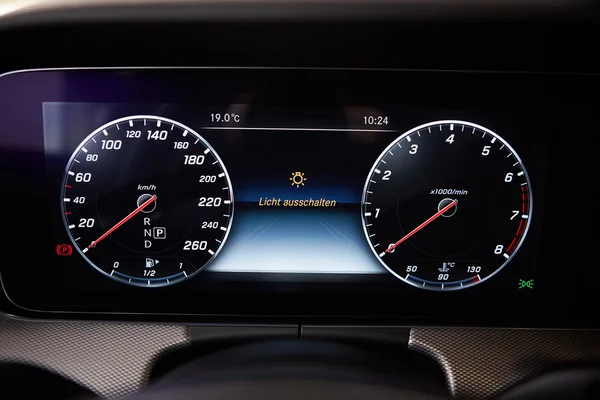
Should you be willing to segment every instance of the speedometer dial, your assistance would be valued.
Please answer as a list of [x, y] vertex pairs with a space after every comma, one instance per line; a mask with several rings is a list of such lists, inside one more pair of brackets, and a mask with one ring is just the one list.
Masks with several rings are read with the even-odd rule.
[[190, 128], [175, 121], [155, 116], [133, 116], [113, 121], [97, 129], [86, 138], [73, 153], [65, 172], [61, 197], [62, 212], [66, 229], [76, 249], [89, 264], [107, 276], [125, 283], [148, 287], [169, 285], [187, 278], [198, 272], [216, 256], [226, 241], [233, 215], [233, 199], [232, 186], [226, 169], [216, 152], [201, 136]]
[[417, 127], [402, 135], [386, 148], [374, 165], [365, 184], [362, 203], [363, 228], [376, 258], [394, 275], [413, 286], [433, 290], [453, 290], [465, 288], [484, 281], [500, 271], [517, 253], [527, 233], [531, 220], [532, 201], [530, 180], [524, 166], [514, 149], [497, 134], [481, 126], [462, 121], [439, 121]]

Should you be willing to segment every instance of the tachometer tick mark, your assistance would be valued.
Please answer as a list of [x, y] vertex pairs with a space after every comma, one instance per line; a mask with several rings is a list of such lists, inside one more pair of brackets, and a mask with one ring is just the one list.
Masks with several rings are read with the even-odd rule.
[[79, 163], [80, 163], [80, 161], [76, 159], [74, 159], [74, 162]]
[[510, 257], [507, 253], [504, 253], [503, 256], [507, 259]]
[[525, 174], [523, 173], [525, 172], [521, 171], [517, 173], [517, 176], [521, 176]]
[[218, 160], [216, 160], [216, 161], [211, 164], [214, 165], [218, 163]]
[[70, 171], [68, 171], [68, 175], [73, 176], [75, 175], [74, 172]]
[[194, 143], [195, 144], [197, 144], [200, 140], [201, 139], [197, 139]]
[[382, 257], [386, 255], [386, 254], [387, 253], [383, 252], [378, 255], [381, 257]]
[[496, 143], [494, 142], [498, 139], [495, 137], [494, 136], [490, 142], [490, 143], [494, 144], [492, 143]]
[[506, 158], [508, 158], [512, 156], [512, 153], [509, 153]]
[[407, 142], [411, 142], [412, 140], [410, 136], [407, 136], [406, 138]]
[[223, 173], [221, 173], [217, 175], [219, 176], [217, 177], [221, 178], [225, 176], [225, 174]]

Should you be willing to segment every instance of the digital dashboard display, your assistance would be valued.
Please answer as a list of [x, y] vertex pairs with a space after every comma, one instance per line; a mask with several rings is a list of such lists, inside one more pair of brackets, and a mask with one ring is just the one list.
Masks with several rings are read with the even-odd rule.
[[[558, 282], [545, 247], [551, 242], [546, 215], [553, 138], [562, 122], [548, 124], [548, 117], [557, 106], [554, 97], [540, 94], [550, 78], [536, 75], [431, 72], [273, 69], [95, 69], [20, 72], [0, 78], [0, 87], [15, 94], [11, 100], [2, 99], [0, 118], [4, 127], [0, 140], [5, 185], [19, 177], [14, 194], [4, 203], [36, 227], [35, 250], [14, 239], [14, 248], [29, 258], [1, 266], [3, 288], [14, 306], [27, 312], [120, 314], [205, 321], [232, 318], [295, 320], [302, 319], [470, 324], [475, 325], [550, 325], [540, 318], [523, 323], [522, 316], [549, 302]], [[483, 87], [486, 93], [475, 96], [464, 88]], [[486, 315], [473, 315], [475, 304], [487, 309]], [[560, 103], [564, 116], [574, 111]], [[555, 87], [569, 87], [561, 77]]]

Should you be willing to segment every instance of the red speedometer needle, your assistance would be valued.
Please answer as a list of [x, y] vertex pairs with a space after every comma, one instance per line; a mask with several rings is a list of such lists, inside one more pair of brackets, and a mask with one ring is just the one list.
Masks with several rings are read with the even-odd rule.
[[395, 249], [399, 245], [411, 237], [436, 219], [456, 205], [458, 201], [454, 200], [448, 204], [437, 212], [410, 232], [407, 234], [394, 244], [388, 248], [385, 252], [388, 253]]
[[108, 230], [97, 239], [90, 244], [87, 248], [89, 249], [94, 247], [100, 242], [124, 224], [129, 220], [148, 206], [156, 200], [158, 196], [154, 195], [151, 197], [129, 214], [111, 228]]

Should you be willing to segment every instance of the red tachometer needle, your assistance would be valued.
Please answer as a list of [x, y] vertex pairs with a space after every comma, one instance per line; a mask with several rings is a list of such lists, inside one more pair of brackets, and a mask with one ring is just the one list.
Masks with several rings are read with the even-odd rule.
[[90, 244], [87, 248], [89, 249], [94, 247], [100, 242], [120, 227], [133, 217], [140, 212], [157, 199], [157, 195], [154, 195], [151, 197], [129, 214], [111, 228], [108, 230], [97, 239]]
[[395, 249], [399, 245], [411, 237], [433, 221], [456, 205], [458, 201], [454, 200], [448, 204], [437, 212], [410, 232], [403, 237], [397, 242], [393, 245], [388, 248], [385, 252], [388, 253]]

